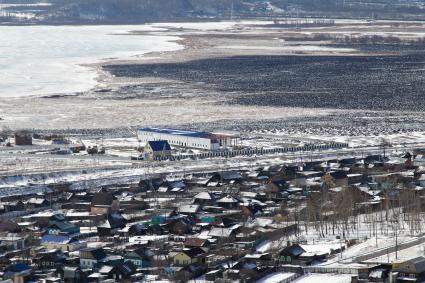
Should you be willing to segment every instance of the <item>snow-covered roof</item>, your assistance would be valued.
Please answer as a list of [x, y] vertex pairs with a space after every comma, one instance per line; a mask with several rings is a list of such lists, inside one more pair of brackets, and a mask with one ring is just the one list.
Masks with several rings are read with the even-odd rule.
[[320, 282], [333, 283], [351, 283], [352, 278], [352, 274], [341, 274], [323, 273], [317, 274], [319, 273], [311, 273], [313, 274], [308, 274], [301, 277], [294, 281], [292, 282], [297, 283], [316, 283]]
[[294, 275], [295, 277], [295, 273], [276, 272], [267, 275], [255, 282], [258, 283], [278, 283], [293, 277]]
[[200, 206], [198, 205], [181, 205], [179, 208], [179, 212], [184, 214], [185, 213], [196, 213], [199, 209]]
[[201, 138], [209, 138], [210, 134], [206, 132], [191, 131], [185, 130], [174, 129], [166, 128], [156, 128], [153, 127], [149, 128], [145, 128], [139, 129], [139, 132], [144, 132], [153, 133], [164, 134], [180, 136], [192, 137]]
[[217, 201], [219, 203], [236, 203], [239, 201], [233, 197], [229, 195], [226, 196], [222, 198]]
[[209, 231], [208, 236], [213, 237], [228, 237], [232, 234], [233, 230], [229, 228], [222, 228], [214, 227]]
[[211, 194], [207, 192], [201, 192], [194, 196], [194, 199], [200, 199], [209, 200], [213, 199], [213, 198]]

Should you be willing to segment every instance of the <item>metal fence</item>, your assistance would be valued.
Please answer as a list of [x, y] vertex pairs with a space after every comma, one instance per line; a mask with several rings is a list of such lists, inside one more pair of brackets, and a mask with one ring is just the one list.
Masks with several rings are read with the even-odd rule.
[[299, 152], [308, 151], [320, 150], [335, 149], [347, 148], [349, 143], [328, 143], [326, 144], [314, 144], [302, 146], [292, 147], [284, 147], [265, 149], [246, 149], [227, 151], [206, 152], [197, 154], [179, 155], [168, 157], [158, 157], [154, 160], [160, 161], [161, 160], [171, 160], [194, 159], [198, 159], [218, 157], [225, 157], [246, 156], [261, 155], [279, 153]]
[[293, 274], [293, 275], [280, 281], [277, 282], [282, 283], [288, 283], [293, 281], [303, 275], [297, 274]]
[[56, 204], [58, 203], [54, 204], [53, 203], [52, 207], [48, 206], [49, 207], [43, 207], [25, 210], [20, 210], [7, 212], [0, 214], [0, 220], [11, 220], [22, 217], [28, 215], [36, 213], [50, 209], [55, 210], [57, 210], [61, 208], [60, 204]]
[[397, 247], [394, 245], [390, 247], [377, 250], [370, 253], [357, 256], [356, 256], [352, 258], [352, 262], [362, 262], [368, 260], [391, 253], [395, 252], [396, 250], [400, 251], [411, 247], [419, 245], [425, 242], [425, 237], [423, 237], [410, 241], [398, 244]]
[[358, 269], [354, 268], [338, 267], [329, 267], [321, 266], [323, 267], [317, 266], [304, 266], [303, 269], [305, 274], [310, 273], [330, 273], [343, 274], [347, 274], [358, 275]]

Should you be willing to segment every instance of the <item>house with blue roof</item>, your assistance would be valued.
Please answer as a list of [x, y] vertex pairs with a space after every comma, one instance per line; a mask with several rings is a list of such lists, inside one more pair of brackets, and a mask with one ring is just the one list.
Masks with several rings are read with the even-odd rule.
[[49, 226], [47, 228], [47, 234], [60, 235], [70, 235], [79, 234], [81, 229], [77, 226], [67, 221], [51, 221]]
[[58, 249], [64, 252], [69, 252], [79, 250], [86, 247], [86, 243], [81, 241], [74, 237], [72, 237], [68, 235], [63, 235], [45, 234], [41, 239], [41, 245], [47, 249], [47, 250]]
[[29, 282], [31, 278], [32, 274], [32, 268], [28, 265], [26, 263], [20, 262], [8, 266], [5, 268], [3, 273], [1, 277], [2, 280], [6, 280], [9, 279], [13, 281], [14, 282]]
[[144, 149], [145, 154], [146, 158], [151, 160], [160, 159], [165, 159], [170, 157], [171, 155], [171, 148], [169, 144], [166, 140], [159, 140], [157, 141], [148, 141]]

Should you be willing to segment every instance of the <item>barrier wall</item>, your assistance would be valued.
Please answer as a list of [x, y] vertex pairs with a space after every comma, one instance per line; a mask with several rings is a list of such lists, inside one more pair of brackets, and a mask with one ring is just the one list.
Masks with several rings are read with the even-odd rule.
[[164, 160], [168, 160], [175, 161], [173, 160], [192, 159], [198, 159], [218, 157], [227, 157], [244, 156], [261, 155], [278, 153], [297, 152], [333, 149], [339, 149], [348, 147], [348, 143], [329, 143], [327, 144], [308, 145], [300, 147], [288, 147], [265, 149], [248, 149], [228, 151], [207, 152], [203, 153], [186, 155], [177, 155], [169, 157], [159, 157], [155, 159], [157, 161]]

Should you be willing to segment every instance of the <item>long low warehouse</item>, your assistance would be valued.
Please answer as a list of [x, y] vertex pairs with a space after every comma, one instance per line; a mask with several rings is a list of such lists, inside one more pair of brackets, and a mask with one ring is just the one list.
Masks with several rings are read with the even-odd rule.
[[183, 130], [163, 128], [144, 128], [138, 130], [137, 134], [139, 142], [144, 143], [151, 141], [166, 140], [170, 145], [180, 147], [201, 149], [204, 150], [217, 150], [222, 147], [236, 146], [240, 136], [232, 133], [213, 133]]

